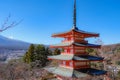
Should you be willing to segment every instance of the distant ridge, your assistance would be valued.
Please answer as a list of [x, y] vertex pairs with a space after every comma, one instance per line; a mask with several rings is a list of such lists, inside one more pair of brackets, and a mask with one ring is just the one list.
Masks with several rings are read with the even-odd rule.
[[0, 35], [0, 49], [28, 49], [28, 48], [30, 45], [30, 43], [18, 40], [16, 40], [8, 38], [5, 37]]
[[109, 44], [103, 46], [120, 46], [120, 43], [117, 43], [113, 44]]
[[120, 47], [120, 43], [117, 43], [113, 44], [103, 45], [104, 48], [115, 48]]

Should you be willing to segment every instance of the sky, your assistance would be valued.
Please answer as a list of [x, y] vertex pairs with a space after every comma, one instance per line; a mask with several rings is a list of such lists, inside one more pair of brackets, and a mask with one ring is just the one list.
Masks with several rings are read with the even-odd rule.
[[[4, 21], [9, 14], [11, 14], [10, 22], [14, 21], [18, 21], [22, 19], [24, 20], [18, 25], [1, 33], [0, 34], [0, 35], [15, 39], [16, 39], [32, 43], [43, 44], [48, 44], [46, 45], [57, 43], [59, 43], [61, 39], [59, 38], [53, 38], [50, 36], [54, 33], [68, 31], [72, 28], [73, 24], [73, 10], [74, 0], [0, 0], [0, 25], [2, 25]], [[100, 35], [99, 39], [101, 39], [102, 40], [104, 44], [111, 44], [120, 43], [120, 0], [77, 0], [77, 27], [82, 30], [99, 33]], [[98, 39], [91, 38], [93, 39], [90, 39], [90, 42], [93, 42]]]

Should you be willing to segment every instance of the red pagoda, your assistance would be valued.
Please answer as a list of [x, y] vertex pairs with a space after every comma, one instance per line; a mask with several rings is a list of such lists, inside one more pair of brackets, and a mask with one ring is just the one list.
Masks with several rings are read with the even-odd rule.
[[87, 48], [98, 48], [102, 47], [100, 45], [90, 44], [84, 39], [91, 37], [99, 37], [99, 34], [95, 33], [88, 32], [80, 30], [76, 27], [76, 0], [74, 0], [74, 13], [73, 22], [74, 20], [73, 24], [74, 24], [72, 29], [66, 32], [54, 34], [53, 33], [52, 37], [57, 37], [64, 38], [64, 39], [61, 43], [49, 46], [52, 48], [61, 48], [65, 50], [59, 55], [52, 56], [48, 56], [48, 60], [49, 59], [59, 60], [60, 62], [59, 66], [55, 67], [47, 68], [45, 69], [48, 70], [48, 71], [53, 73], [56, 74], [59, 79], [64, 80], [63, 77], [69, 78], [71, 80], [73, 78], [77, 79], [82, 77], [86, 77], [88, 75], [102, 75], [106, 74], [106, 71], [94, 69], [92, 68], [91, 67], [90, 63], [96, 61], [102, 61], [105, 59], [101, 57], [91, 56], [86, 51]]

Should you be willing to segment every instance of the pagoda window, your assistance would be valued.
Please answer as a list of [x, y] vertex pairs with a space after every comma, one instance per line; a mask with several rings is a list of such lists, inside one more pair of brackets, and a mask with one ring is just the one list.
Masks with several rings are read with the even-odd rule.
[[73, 49], [72, 50], [71, 48], [70, 53], [73, 53]]
[[69, 63], [70, 68], [71, 67], [73, 66], [73, 62], [71, 60]]
[[66, 61], [63, 61], [63, 65], [65, 66], [66, 65]]
[[65, 48], [64, 52], [67, 53], [67, 50]]
[[72, 40], [74, 40], [73, 36], [71, 39]]

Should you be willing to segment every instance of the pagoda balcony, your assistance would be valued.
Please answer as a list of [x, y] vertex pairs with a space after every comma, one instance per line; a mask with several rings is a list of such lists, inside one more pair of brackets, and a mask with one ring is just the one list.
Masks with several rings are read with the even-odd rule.
[[83, 43], [88, 43], [88, 41], [86, 40], [63, 40], [62, 43], [71, 42]]
[[88, 43], [88, 41], [86, 40], [75, 39], [75, 42], [80, 43]]
[[61, 64], [58, 66], [66, 68], [73, 69], [73, 66], [66, 65], [62, 64]]
[[83, 65], [81, 66], [74, 66], [74, 69], [79, 69], [90, 68], [90, 66], [88, 65]]
[[66, 64], [60, 64], [59, 66], [67, 68], [76, 69], [78, 69], [82, 68], [80, 69], [85, 68], [90, 68], [90, 66], [88, 65], [82, 65], [78, 66]]
[[62, 43], [69, 42], [73, 42], [73, 40], [63, 40]]
[[83, 50], [75, 50], [75, 53], [85, 53], [87, 51]]
[[61, 52], [61, 54], [73, 54], [73, 51], [72, 53], [70, 52]]

